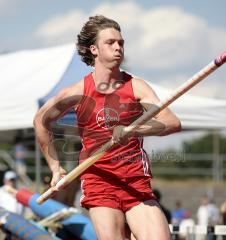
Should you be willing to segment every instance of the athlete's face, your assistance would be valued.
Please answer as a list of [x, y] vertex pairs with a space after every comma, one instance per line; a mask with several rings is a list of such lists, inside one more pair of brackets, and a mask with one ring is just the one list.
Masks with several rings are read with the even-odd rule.
[[106, 28], [108, 29], [101, 30], [98, 34], [96, 46], [96, 51], [97, 61], [101, 62], [102, 64], [106, 64], [110, 67], [119, 67], [124, 57], [124, 41], [122, 37], [120, 32], [113, 28]]

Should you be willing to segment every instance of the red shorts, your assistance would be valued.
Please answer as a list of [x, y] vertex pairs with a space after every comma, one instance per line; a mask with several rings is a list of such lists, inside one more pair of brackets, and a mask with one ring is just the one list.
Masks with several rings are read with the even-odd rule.
[[125, 212], [144, 201], [152, 199], [156, 199], [156, 198], [152, 191], [150, 183], [150, 178], [140, 177], [133, 177], [135, 178], [123, 179], [95, 178], [82, 180], [81, 185], [82, 190], [83, 194], [81, 198], [81, 206], [87, 208], [87, 209], [100, 206], [113, 208], [121, 210]]

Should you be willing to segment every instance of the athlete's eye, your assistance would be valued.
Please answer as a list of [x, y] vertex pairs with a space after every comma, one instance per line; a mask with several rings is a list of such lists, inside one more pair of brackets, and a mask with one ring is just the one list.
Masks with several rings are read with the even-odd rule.
[[118, 42], [119, 46], [123, 47], [124, 45], [124, 40], [122, 40]]
[[115, 42], [112, 40], [110, 40], [106, 42], [107, 44], [111, 45]]

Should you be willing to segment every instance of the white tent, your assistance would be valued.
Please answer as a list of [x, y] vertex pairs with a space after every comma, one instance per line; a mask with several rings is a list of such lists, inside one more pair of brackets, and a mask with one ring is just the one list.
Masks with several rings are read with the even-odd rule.
[[73, 45], [66, 45], [62, 46], [45, 49], [30, 50], [20, 51], [8, 54], [0, 55], [0, 73], [1, 71], [0, 82], [0, 130], [6, 130], [26, 128], [31, 128], [34, 115], [38, 108], [38, 99], [47, 94], [58, 82], [69, 64], [73, 54]]
[[[48, 94], [54, 86], [60, 82], [67, 68], [71, 63], [75, 52], [73, 44], [65, 45], [43, 49], [29, 50], [0, 55], [0, 70], [1, 74], [0, 87], [0, 131], [7, 130], [29, 128], [33, 127], [33, 118], [38, 108], [38, 100]], [[226, 128], [226, 101], [200, 97], [196, 97], [186, 94], [175, 101], [172, 105], [172, 109], [178, 116], [181, 120], [184, 129], [217, 128]], [[154, 84], [148, 83], [153, 87], [160, 99], [163, 99], [170, 94], [170, 91]], [[74, 83], [79, 80], [76, 76], [80, 69], [81, 62], [77, 61], [73, 79]]]

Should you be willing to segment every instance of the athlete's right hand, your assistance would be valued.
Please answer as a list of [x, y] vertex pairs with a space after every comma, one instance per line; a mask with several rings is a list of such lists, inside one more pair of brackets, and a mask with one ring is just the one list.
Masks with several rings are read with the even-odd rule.
[[[67, 174], [66, 170], [61, 167], [60, 167], [58, 171], [56, 171], [52, 172], [52, 177], [51, 184], [50, 182], [51, 187], [54, 187], [60, 180], [61, 179]], [[58, 191], [57, 187], [56, 190], [57, 191]]]

